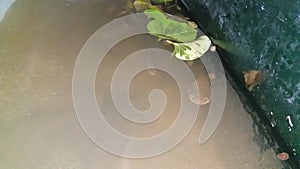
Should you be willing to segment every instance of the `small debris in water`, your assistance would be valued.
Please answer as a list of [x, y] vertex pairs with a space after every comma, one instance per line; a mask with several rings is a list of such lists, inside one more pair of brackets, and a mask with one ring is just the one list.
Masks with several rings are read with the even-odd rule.
[[65, 7], [70, 7], [71, 5], [72, 2], [73, 4], [74, 0], [67, 0], [65, 4]]
[[290, 116], [289, 114], [286, 118], [286, 119], [288, 122], [290, 127], [293, 127], [293, 124]]
[[211, 52], [215, 52], [216, 50], [216, 46], [211, 46], [210, 49]]
[[215, 79], [216, 77], [215, 73], [208, 73], [209, 80], [210, 79], [212, 80]]
[[271, 127], [275, 127], [276, 125], [276, 121], [272, 120], [271, 123]]
[[151, 75], [151, 76], [155, 76], [157, 71], [155, 70], [157, 69], [152, 69], [154, 68], [150, 69], [147, 69], [147, 73]]
[[277, 158], [283, 161], [290, 159], [289, 158], [289, 154], [285, 152], [284, 152], [277, 154]]
[[245, 83], [248, 90], [251, 91], [255, 85], [256, 86], [259, 83], [264, 79], [264, 73], [260, 71], [254, 70], [243, 71]]
[[201, 105], [205, 105], [209, 103], [210, 102], [210, 98], [206, 97], [203, 97], [197, 98], [192, 94], [190, 94], [189, 97], [190, 101], [194, 103], [194, 104]]

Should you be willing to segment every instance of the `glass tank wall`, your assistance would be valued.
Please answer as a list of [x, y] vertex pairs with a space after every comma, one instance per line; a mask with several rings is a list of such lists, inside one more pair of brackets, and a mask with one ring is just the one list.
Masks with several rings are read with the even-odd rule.
[[[291, 158], [288, 161], [298, 166], [300, 165], [300, 106], [300, 5], [300, 0], [283, 1], [273, 0], [268, 1], [258, 0], [244, 1], [246, 0], [224, 0], [220, 1], [214, 0], [184, 0], [180, 2], [187, 10], [190, 17], [198, 23], [201, 27], [212, 39], [218, 47], [218, 51], [223, 57], [224, 63], [229, 65], [235, 80], [245, 92], [249, 96], [254, 99], [263, 114], [259, 114], [260, 119], [264, 119], [265, 125], [274, 136], [279, 144], [278, 153], [283, 152], [287, 152]], [[250, 70], [257, 70], [264, 73], [264, 79], [260, 84], [255, 86], [251, 91], [247, 91], [244, 86], [244, 81], [243, 72]]]

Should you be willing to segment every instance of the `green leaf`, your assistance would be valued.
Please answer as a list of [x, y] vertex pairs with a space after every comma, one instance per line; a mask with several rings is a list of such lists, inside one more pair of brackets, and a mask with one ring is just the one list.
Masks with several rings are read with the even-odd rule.
[[197, 30], [192, 28], [186, 23], [169, 19], [161, 12], [157, 10], [149, 9], [150, 10], [145, 10], [145, 14], [149, 17], [153, 18], [154, 19], [150, 21], [147, 26], [149, 33], [162, 39], [170, 40], [178, 42], [189, 42], [194, 40], [195, 39], [197, 34]]
[[163, 20], [167, 19], [167, 17], [161, 12], [155, 9], [148, 9], [143, 12], [149, 17], [154, 19]]
[[169, 43], [174, 45], [174, 49], [173, 54], [174, 55], [179, 59], [184, 60], [194, 60], [204, 55], [205, 53], [209, 48], [211, 44], [211, 43], [210, 39], [206, 36], [201, 36], [196, 40], [191, 42], [185, 43], [175, 43], [170, 41], [166, 41]]

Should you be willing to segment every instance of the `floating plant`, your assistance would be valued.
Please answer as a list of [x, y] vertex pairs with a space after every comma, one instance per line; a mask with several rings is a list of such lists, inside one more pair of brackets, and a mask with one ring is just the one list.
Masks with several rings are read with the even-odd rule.
[[174, 55], [179, 59], [184, 60], [194, 60], [204, 55], [204, 54], [210, 47], [211, 43], [210, 39], [206, 36], [201, 36], [196, 40], [191, 42], [183, 43], [175, 43], [171, 41], [167, 40], [167, 42], [174, 45], [174, 49], [173, 54]]
[[152, 9], [148, 9], [143, 12], [149, 17], [154, 19], [152, 20], [148, 23], [147, 28], [148, 29], [150, 34], [156, 36], [161, 40], [169, 40], [177, 42], [189, 42], [195, 40], [195, 39], [197, 35], [197, 30], [193, 28], [187, 24], [186, 23], [167, 18], [165, 14], [158, 10]]
[[173, 56], [174, 54], [178, 59], [185, 60], [193, 60], [203, 56], [205, 52], [210, 48], [211, 42], [208, 37], [204, 35], [196, 39], [197, 35], [197, 30], [185, 22], [179, 21], [173, 19], [169, 19], [164, 13], [158, 10], [152, 9], [148, 9], [143, 12], [149, 17], [153, 19], [148, 23], [147, 28], [150, 34], [156, 36], [161, 40], [167, 40], [165, 41], [174, 46]]

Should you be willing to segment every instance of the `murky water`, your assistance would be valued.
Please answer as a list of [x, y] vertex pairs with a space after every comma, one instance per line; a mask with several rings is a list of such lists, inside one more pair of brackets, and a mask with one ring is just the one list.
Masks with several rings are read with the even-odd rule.
[[[142, 168], [181, 169], [220, 169], [247, 168], [251, 169], [264, 168], [281, 168], [280, 163], [271, 149], [264, 151], [252, 140], [255, 136], [251, 118], [243, 109], [242, 104], [233, 90], [229, 85], [225, 111], [220, 125], [209, 141], [204, 144], [197, 144], [198, 137], [209, 108], [209, 104], [202, 106], [197, 119], [196, 124], [188, 135], [178, 146], [164, 154], [153, 158], [136, 160], [117, 157], [101, 149], [90, 140], [81, 128], [75, 113], [72, 100], [72, 75], [74, 66], [80, 50], [88, 38], [99, 28], [118, 16], [125, 8], [125, 1], [111, 0], [45, 0], [41, 1], [29, 0], [25, 1], [17, 0], [13, 5], [0, 25], [0, 67], [0, 168], [5, 169], [80, 169], [84, 168], [89, 169], [103, 168], [108, 169]], [[130, 123], [119, 115], [113, 105], [109, 87], [114, 69], [127, 55], [138, 49], [156, 46], [168, 48], [149, 35], [141, 35], [124, 40], [113, 48], [106, 56], [98, 72], [96, 82], [96, 93], [99, 105], [104, 108], [104, 115], [110, 123], [115, 124], [115, 129], [126, 134], [138, 137], [147, 137], [163, 131], [170, 126], [176, 117], [180, 103], [178, 87], [175, 82], [167, 73], [157, 70], [154, 75], [146, 71], [139, 73], [133, 81], [130, 87], [130, 95], [133, 105], [142, 110], [149, 108], [148, 95], [153, 88], [159, 88], [163, 90], [168, 98], [168, 103], [164, 113], [158, 120], [150, 124], [143, 125]], [[210, 97], [210, 87], [207, 73], [200, 61], [195, 61], [191, 68], [200, 83], [200, 91]]]

